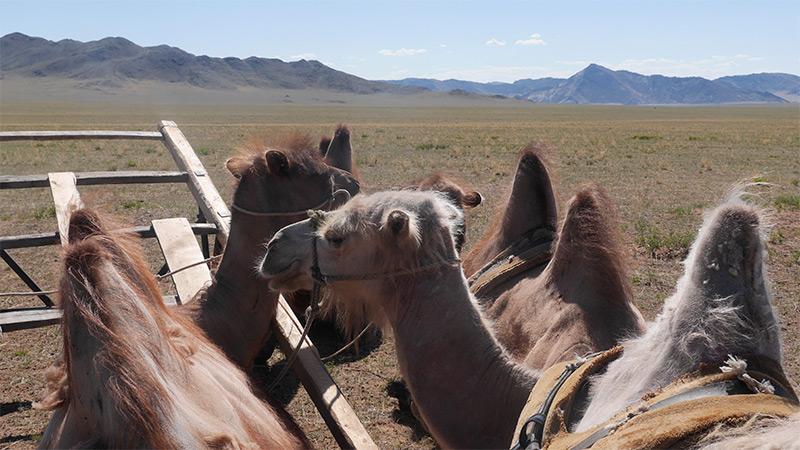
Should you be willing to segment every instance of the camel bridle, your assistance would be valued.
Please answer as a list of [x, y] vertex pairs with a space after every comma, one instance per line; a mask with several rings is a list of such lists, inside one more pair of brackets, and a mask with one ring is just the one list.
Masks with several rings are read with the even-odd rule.
[[293, 216], [306, 215], [309, 211], [330, 209], [336, 197], [336, 194], [340, 191], [347, 191], [344, 189], [336, 189], [336, 185], [332, 175], [329, 179], [329, 194], [319, 203], [311, 207], [289, 211], [280, 211], [264, 212], [251, 210], [240, 206], [233, 202], [230, 207], [234, 210], [251, 216], [262, 217], [276, 217]]

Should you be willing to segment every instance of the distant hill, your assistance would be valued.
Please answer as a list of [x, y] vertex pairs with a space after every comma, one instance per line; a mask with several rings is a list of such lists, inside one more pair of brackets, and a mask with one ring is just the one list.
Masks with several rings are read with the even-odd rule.
[[[199, 88], [212, 93], [233, 90], [243, 94], [256, 90], [282, 96], [280, 102], [294, 102], [286, 90], [302, 90], [334, 94], [390, 94], [401, 95], [440, 92], [440, 96], [462, 99], [473, 98], [512, 98], [540, 103], [593, 104], [686, 104], [775, 103], [800, 100], [800, 77], [788, 74], [768, 73], [725, 77], [713, 80], [696, 77], [647, 76], [627, 71], [614, 71], [594, 63], [569, 78], [522, 79], [512, 83], [496, 82], [483, 83], [451, 79], [444, 81], [420, 78], [385, 81], [368, 80], [333, 69], [317, 61], [285, 62], [279, 59], [254, 57], [247, 58], [198, 56], [167, 45], [143, 47], [121, 37], [113, 37], [87, 42], [65, 39], [56, 42], [19, 33], [11, 33], [0, 38], [0, 79], [29, 85], [25, 89], [34, 89], [48, 82], [52, 93], [65, 89], [117, 95], [126, 89], [141, 89], [146, 82], [169, 87], [168, 92], [185, 97], [184, 88]], [[346, 101], [329, 95], [309, 94], [311, 101]], [[65, 80], [63, 89], [53, 84], [56, 80]], [[148, 91], [159, 90], [151, 86]]]
[[310, 88], [363, 94], [380, 93], [412, 93], [419, 90], [364, 79], [333, 69], [317, 61], [285, 62], [279, 59], [251, 57], [242, 59], [232, 57], [220, 58], [193, 55], [178, 48], [167, 46], [143, 47], [121, 37], [110, 37], [95, 41], [83, 42], [67, 39], [56, 42], [19, 33], [11, 33], [0, 38], [0, 76], [12, 75], [37, 78], [49, 77], [81, 80], [81, 86], [113, 88], [131, 81], [153, 80], [162, 82], [177, 83], [208, 89], [234, 89], [242, 87], [296, 89]]
[[715, 80], [726, 82], [740, 88], [757, 91], [765, 91], [788, 99], [792, 96], [800, 96], [800, 76], [790, 74], [778, 73], [759, 73], [755, 74], [722, 77]]
[[411, 78], [389, 81], [398, 85], [420, 87], [436, 91], [460, 90], [488, 95], [501, 95], [543, 103], [588, 104], [712, 104], [735, 103], [783, 103], [800, 88], [800, 77], [787, 74], [761, 74], [726, 77], [714, 80], [697, 77], [668, 77], [660, 75], [643, 75], [628, 71], [615, 71], [596, 64], [591, 64], [568, 79], [547, 78], [519, 80], [513, 83], [480, 83], [457, 80], [439, 80]]

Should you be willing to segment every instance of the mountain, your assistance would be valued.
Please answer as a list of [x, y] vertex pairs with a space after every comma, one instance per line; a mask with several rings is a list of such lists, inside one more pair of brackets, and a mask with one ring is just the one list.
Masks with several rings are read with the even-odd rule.
[[409, 79], [388, 81], [399, 85], [421, 87], [436, 91], [447, 91], [457, 89], [475, 93], [506, 96], [541, 103], [590, 104], [711, 104], [734, 103], [781, 103], [786, 101], [780, 94], [792, 94], [799, 86], [794, 80], [800, 77], [786, 74], [769, 74], [747, 75], [710, 80], [699, 77], [668, 77], [660, 75], [643, 75], [628, 71], [615, 71], [596, 64], [591, 64], [568, 79], [548, 78], [519, 80], [513, 83], [479, 83], [457, 80]]
[[[95, 91], [98, 95], [117, 94], [125, 90], [137, 89], [152, 92], [162, 89], [171, 95], [186, 97], [188, 90], [200, 88], [206, 93], [217, 96], [234, 90], [239, 94], [270, 92], [282, 102], [293, 102], [296, 96], [287, 94], [286, 90], [304, 90], [311, 101], [342, 102], [341, 96], [348, 94], [412, 94], [443, 92], [443, 96], [425, 94], [428, 101], [435, 102], [447, 97], [452, 99], [506, 97], [541, 103], [606, 104], [686, 104], [775, 103], [800, 100], [800, 76], [768, 73], [725, 77], [713, 80], [696, 77], [647, 76], [627, 71], [615, 71], [593, 63], [567, 79], [554, 78], [522, 79], [512, 83], [498, 82], [483, 83], [451, 79], [442, 81], [433, 79], [409, 78], [401, 80], [371, 81], [333, 69], [317, 61], [285, 62], [279, 59], [252, 57], [246, 58], [197, 56], [175, 47], [165, 45], [143, 47], [121, 37], [111, 37], [87, 42], [65, 39], [56, 42], [19, 33], [11, 33], [0, 38], [0, 76], [8, 86], [12, 79], [35, 92], [47, 83], [51, 93], [59, 93], [66, 89], [73, 91]], [[324, 97], [315, 93], [325, 91]]]
[[757, 91], [765, 91], [787, 99], [792, 99], [792, 97], [800, 96], [800, 76], [790, 74], [778, 73], [760, 73], [756, 74], [720, 77], [716, 81], [726, 82], [740, 88]]
[[117, 87], [130, 82], [149, 80], [181, 84], [208, 89], [236, 89], [242, 87], [295, 89], [312, 88], [361, 94], [382, 93], [412, 93], [420, 90], [363, 79], [331, 68], [317, 61], [285, 62], [279, 59], [251, 57], [242, 59], [232, 57], [220, 58], [193, 55], [178, 48], [165, 45], [144, 48], [122, 37], [110, 37], [95, 41], [83, 42], [67, 39], [56, 42], [19, 33], [11, 33], [0, 38], [0, 76], [13, 75], [30, 78], [67, 78], [81, 81], [79, 86], [94, 86]]
[[407, 78], [400, 80], [386, 80], [386, 82], [402, 86], [422, 88], [437, 92], [449, 92], [457, 90], [478, 94], [487, 95], [499, 95], [509, 97], [514, 97], [522, 93], [530, 93], [554, 87], [564, 80], [556, 78], [528, 79], [519, 80], [512, 83], [496, 82], [482, 83], [478, 82], [450, 79], [442, 81], [433, 79], [423, 78]]

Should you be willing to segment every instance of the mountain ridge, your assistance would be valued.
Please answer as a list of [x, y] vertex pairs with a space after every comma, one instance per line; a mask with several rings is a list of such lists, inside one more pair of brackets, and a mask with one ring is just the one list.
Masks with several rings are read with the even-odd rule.
[[16, 32], [0, 37], [0, 79], [13, 76], [29, 79], [70, 79], [74, 88], [95, 90], [112, 94], [118, 89], [143, 81], [178, 84], [214, 91], [253, 89], [291, 90], [312, 89], [331, 92], [362, 94], [417, 94], [429, 92], [441, 92], [461, 97], [470, 96], [504, 97], [540, 103], [593, 104], [713, 104], [736, 103], [784, 103], [788, 101], [800, 101], [800, 77], [791, 74], [765, 73], [722, 77], [714, 80], [697, 77], [669, 77], [661, 75], [645, 75], [623, 70], [612, 70], [594, 63], [568, 78], [519, 79], [512, 83], [500, 82], [485, 83], [455, 79], [441, 80], [421, 78], [408, 78], [401, 80], [369, 80], [331, 68], [315, 60], [283, 61], [277, 58], [248, 57], [244, 58], [196, 55], [169, 45], [141, 46], [123, 37], [111, 37], [85, 42], [69, 39], [53, 41]]
[[705, 104], [728, 103], [785, 103], [800, 93], [800, 76], [780, 73], [765, 73], [722, 77], [712, 80], [699, 77], [670, 77], [662, 75], [644, 75], [624, 70], [612, 70], [600, 65], [592, 63], [569, 78], [522, 79], [511, 83], [493, 82], [483, 83], [452, 79], [440, 80], [421, 78], [408, 78], [400, 80], [385, 80], [399, 85], [421, 87], [441, 92], [457, 89], [489, 95], [501, 95], [543, 103], [592, 104]]
[[0, 72], [3, 76], [11, 74], [26, 77], [60, 77], [77, 80], [90, 84], [102, 84], [110, 87], [130, 81], [151, 80], [185, 84], [206, 89], [234, 89], [243, 87], [296, 89], [315, 88], [364, 94], [381, 93], [413, 94], [417, 89], [368, 80], [333, 69], [315, 60], [305, 60], [286, 62], [276, 58], [261, 58], [253, 56], [243, 59], [232, 57], [212, 57], [205, 55], [194, 55], [179, 48], [166, 45], [143, 47], [121, 37], [111, 37], [85, 42], [68, 39], [53, 41], [20, 33], [10, 33], [0, 38]]

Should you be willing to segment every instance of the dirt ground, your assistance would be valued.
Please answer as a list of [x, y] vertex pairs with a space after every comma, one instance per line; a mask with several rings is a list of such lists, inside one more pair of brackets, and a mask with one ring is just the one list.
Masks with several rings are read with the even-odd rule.
[[[4, 130], [63, 129], [111, 129], [154, 130], [158, 119], [175, 120], [199, 154], [224, 198], [230, 198], [231, 182], [222, 163], [247, 136], [301, 129], [316, 137], [332, 131], [338, 122], [351, 125], [356, 163], [368, 192], [401, 185], [434, 171], [444, 171], [468, 181], [484, 195], [486, 203], [468, 214], [470, 243], [481, 235], [513, 176], [517, 152], [529, 141], [539, 141], [551, 146], [558, 194], [562, 205], [581, 183], [593, 181], [604, 186], [618, 205], [632, 258], [636, 303], [648, 319], [654, 318], [682, 271], [681, 260], [702, 221], [703, 212], [717, 203], [737, 181], [764, 181], [770, 185], [753, 189], [753, 201], [770, 208], [773, 225], [769, 239], [769, 272], [783, 335], [784, 363], [790, 377], [800, 379], [800, 147], [800, 111], [797, 106], [777, 107], [750, 106], [701, 108], [675, 107], [548, 106], [379, 108], [342, 105], [320, 106], [121, 106], [99, 102], [94, 104], [2, 104], [0, 126]], [[436, 444], [388, 394], [398, 377], [392, 337], [388, 333], [357, 356], [349, 355], [327, 365], [377, 444], [385, 448], [432, 448]], [[27, 448], [35, 446], [50, 416], [30, 408], [43, 388], [42, 372], [60, 352], [60, 333], [57, 325], [34, 330], [4, 333], [0, 339], [0, 447]], [[129, 141], [70, 141], [62, 142], [0, 142], [0, 174], [34, 174], [70, 170], [175, 170], [172, 160], [160, 143]], [[85, 202], [138, 226], [156, 218], [183, 216], [192, 220], [197, 213], [191, 196], [183, 185], [81, 187]], [[29, 189], [0, 192], [0, 236], [53, 230], [56, 226], [48, 189]], [[274, 399], [284, 404], [316, 448], [333, 448], [336, 444], [297, 380], [289, 374]], [[59, 252], [56, 247], [9, 251], [44, 289], [57, 286]], [[342, 344], [331, 331], [321, 328], [311, 333], [323, 356]], [[263, 387], [281, 366], [283, 356], [277, 353], [254, 373], [257, 383]], [[26, 289], [5, 264], [0, 264], [0, 292]], [[0, 298], [0, 309], [39, 305], [37, 298]], [[154, 272], [164, 263], [155, 241], [145, 243]], [[165, 293], [173, 289], [168, 282], [161, 282]]]

